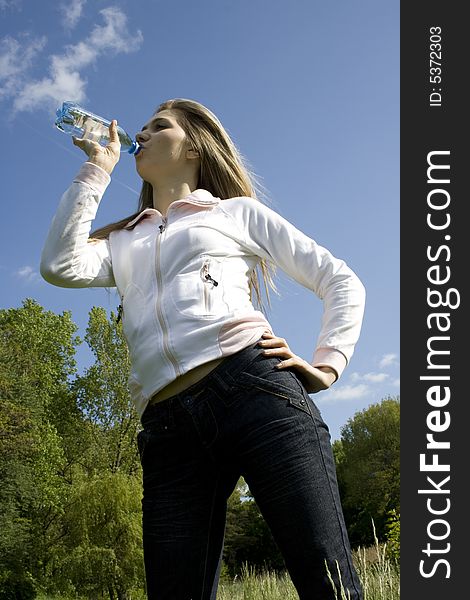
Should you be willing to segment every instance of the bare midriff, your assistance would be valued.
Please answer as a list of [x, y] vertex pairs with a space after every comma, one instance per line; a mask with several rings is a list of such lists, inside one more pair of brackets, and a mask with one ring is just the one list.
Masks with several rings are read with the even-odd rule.
[[157, 403], [183, 391], [200, 380], [208, 374], [219, 364], [225, 359], [223, 358], [219, 358], [201, 365], [185, 373], [176, 379], [153, 395], [149, 402], [149, 405]]

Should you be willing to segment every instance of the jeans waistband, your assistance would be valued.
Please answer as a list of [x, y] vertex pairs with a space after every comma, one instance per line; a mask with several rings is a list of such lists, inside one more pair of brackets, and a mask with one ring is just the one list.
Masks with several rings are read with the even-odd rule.
[[149, 405], [145, 411], [144, 415], [160, 410], [166, 410], [167, 406], [177, 400], [181, 400], [190, 395], [196, 395], [204, 390], [211, 381], [215, 380], [227, 382], [231, 382], [235, 380], [237, 375], [243, 371], [263, 350], [258, 344], [263, 338], [260, 337], [256, 342], [233, 354], [226, 357], [211, 371], [200, 380], [182, 391], [159, 402]]

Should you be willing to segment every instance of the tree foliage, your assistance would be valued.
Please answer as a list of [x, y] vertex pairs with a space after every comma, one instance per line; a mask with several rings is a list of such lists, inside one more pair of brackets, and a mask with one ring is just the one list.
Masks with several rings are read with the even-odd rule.
[[79, 339], [75, 334], [77, 329], [68, 312], [58, 315], [44, 310], [34, 300], [26, 299], [22, 307], [0, 311], [0, 529], [0, 550], [1, 572], [9, 574], [6, 580], [5, 589], [13, 585], [19, 589], [27, 587], [33, 573], [39, 570], [41, 565], [36, 552], [42, 545], [47, 534], [47, 515], [59, 508], [64, 496], [64, 483], [57, 474], [64, 459], [62, 441], [58, 431], [59, 419], [55, 407], [56, 403], [61, 404], [67, 396], [68, 380], [75, 371], [74, 352]]
[[119, 471], [108, 471], [103, 474], [92, 476], [84, 476], [73, 486], [67, 512], [63, 515], [63, 528], [67, 532], [56, 558], [54, 579], [61, 584], [62, 589], [74, 589], [91, 598], [114, 591], [119, 599], [126, 598], [129, 590], [140, 586], [144, 580], [141, 540], [141, 492], [139, 479]]
[[280, 572], [286, 569], [284, 561], [277, 545], [242, 476], [228, 501], [227, 520], [223, 556], [227, 574], [232, 578], [241, 575], [244, 563], [248, 563], [252, 566], [259, 569], [267, 569]]
[[[142, 565], [140, 511], [140, 473], [135, 437], [138, 419], [132, 410], [126, 384], [128, 361], [124, 342], [114, 319], [108, 320], [103, 309], [92, 309], [86, 339], [96, 358], [95, 364], [82, 376], [76, 377], [75, 350], [80, 341], [69, 312], [59, 315], [46, 311], [33, 300], [27, 299], [21, 308], [0, 310], [0, 597], [8, 598], [14, 592], [19, 599], [39, 588], [52, 592], [83, 593], [93, 597], [97, 589], [104, 589], [114, 598], [122, 599], [137, 581], [142, 582]], [[97, 564], [102, 565], [101, 576], [97, 579]]]
[[384, 539], [386, 531], [387, 521], [390, 511], [395, 510], [399, 512], [400, 500], [400, 407], [399, 398], [388, 397], [379, 402], [355, 414], [341, 430], [341, 440], [334, 443], [334, 449], [338, 478], [343, 505], [352, 543], [357, 544], [367, 544], [373, 541], [372, 527], [371, 522], [373, 518], [379, 539]]
[[136, 435], [140, 425], [137, 414], [130, 398], [127, 382], [130, 368], [127, 346], [122, 334], [122, 327], [117, 323], [114, 313], [108, 318], [104, 309], [95, 307], [90, 312], [88, 325], [85, 338], [95, 357], [95, 363], [85, 371], [84, 375], [76, 378], [73, 387], [77, 400], [77, 404], [88, 427], [89, 443], [93, 451], [93, 462], [91, 468], [99, 470], [108, 469], [113, 472], [124, 471], [130, 474], [140, 472], [136, 442]]
[[389, 558], [397, 563], [399, 562], [400, 554], [400, 516], [396, 509], [392, 509], [388, 514], [386, 535], [387, 549], [387, 554]]

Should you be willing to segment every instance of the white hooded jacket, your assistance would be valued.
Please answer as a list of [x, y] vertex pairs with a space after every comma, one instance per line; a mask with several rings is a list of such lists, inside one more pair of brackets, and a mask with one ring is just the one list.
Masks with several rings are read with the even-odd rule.
[[324, 313], [312, 363], [316, 366], [330, 366], [340, 375], [351, 357], [361, 329], [366, 293], [361, 282], [348, 266], [263, 203], [246, 196], [220, 200], [202, 188], [171, 204], [165, 217], [156, 209], [146, 209], [123, 229], [110, 233], [109, 240], [89, 241], [89, 235], [101, 198], [111, 179], [106, 171], [87, 161], [62, 197], [48, 234], [41, 258], [41, 274], [50, 283], [64, 287], [116, 287], [121, 298], [123, 331], [129, 347], [132, 368], [129, 384], [138, 414], [142, 415], [150, 398], [177, 377], [206, 362], [232, 354], [257, 341], [265, 330], [273, 330], [261, 311], [256, 311], [249, 297], [249, 275], [262, 258], [273, 262], [300, 284], [313, 291], [324, 302]]

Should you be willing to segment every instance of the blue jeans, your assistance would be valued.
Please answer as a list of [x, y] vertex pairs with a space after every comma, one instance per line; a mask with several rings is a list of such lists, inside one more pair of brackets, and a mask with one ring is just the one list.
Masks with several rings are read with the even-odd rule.
[[282, 554], [291, 578], [301, 600], [333, 599], [335, 594], [326, 573], [325, 560], [339, 591], [338, 564], [343, 585], [353, 600], [362, 599], [361, 587], [354, 568], [339, 496], [329, 432], [318, 410], [294, 370], [276, 370], [274, 366], [282, 360], [278, 357], [266, 357], [256, 343], [228, 357], [200, 381], [178, 394], [148, 407], [142, 417], [143, 430], [138, 434], [138, 444], [143, 472], [143, 538], [148, 600], [215, 600], [222, 557], [227, 501], [242, 474]]

